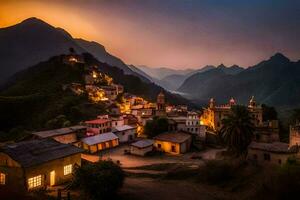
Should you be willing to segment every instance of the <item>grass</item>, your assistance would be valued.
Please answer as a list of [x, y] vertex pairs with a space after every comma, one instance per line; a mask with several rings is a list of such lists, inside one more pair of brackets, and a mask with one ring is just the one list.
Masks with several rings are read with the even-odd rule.
[[162, 171], [164, 171], [168, 170], [173, 167], [175, 167], [173, 166], [178, 164], [175, 163], [158, 163], [160, 164], [155, 164], [142, 166], [127, 168], [128, 169], [144, 170]]

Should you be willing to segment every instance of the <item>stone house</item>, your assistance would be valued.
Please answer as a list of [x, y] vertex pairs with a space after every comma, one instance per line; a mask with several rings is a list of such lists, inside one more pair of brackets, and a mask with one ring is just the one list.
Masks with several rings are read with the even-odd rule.
[[146, 139], [142, 139], [144, 140], [141, 140], [131, 144], [130, 147], [130, 153], [134, 155], [137, 155], [144, 156], [148, 153], [152, 151], [153, 151], [153, 147], [154, 141], [152, 140]]
[[265, 164], [280, 165], [286, 163], [289, 158], [294, 158], [298, 157], [298, 153], [299, 151], [298, 146], [294, 146], [290, 147], [288, 143], [277, 142], [269, 143], [263, 143], [253, 142], [249, 145], [248, 150], [248, 159], [253, 161], [259, 164]]
[[171, 132], [160, 134], [153, 138], [154, 140], [154, 145], [157, 150], [173, 154], [181, 154], [185, 153], [189, 151], [191, 146], [192, 138], [190, 134], [180, 131], [176, 132]]
[[3, 146], [0, 151], [0, 166], [1, 182], [5, 187], [16, 188], [19, 190], [33, 190], [43, 188], [60, 184], [70, 180], [72, 177], [72, 173], [75, 167], [81, 166], [81, 154], [84, 150], [69, 144], [63, 144], [52, 139], [42, 139], [38, 140], [30, 140]]

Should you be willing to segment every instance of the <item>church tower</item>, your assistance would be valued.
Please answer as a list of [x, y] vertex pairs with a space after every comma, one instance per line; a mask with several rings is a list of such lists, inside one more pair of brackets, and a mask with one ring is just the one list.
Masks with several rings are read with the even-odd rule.
[[163, 92], [162, 91], [158, 94], [157, 99], [157, 104], [156, 115], [159, 116], [165, 116], [166, 114], [166, 105], [165, 96]]

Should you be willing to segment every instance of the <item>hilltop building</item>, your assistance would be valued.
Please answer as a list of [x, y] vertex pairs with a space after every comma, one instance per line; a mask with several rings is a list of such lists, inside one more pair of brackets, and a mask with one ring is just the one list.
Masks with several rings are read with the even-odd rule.
[[48, 186], [52, 186], [63, 183], [72, 179], [72, 173], [75, 167], [81, 165], [81, 154], [83, 150], [72, 145], [68, 144], [63, 144], [52, 139], [42, 139], [38, 140], [30, 140], [4, 146], [0, 151], [0, 166], [1, 184], [11, 188], [30, 190], [45, 188]]
[[[216, 105], [215, 99], [211, 98], [209, 103], [209, 107], [204, 109], [203, 113], [201, 117], [201, 123], [206, 126], [210, 129], [214, 131], [219, 131], [222, 127], [222, 120], [228, 116], [230, 114], [232, 105], [233, 106], [237, 104], [234, 98], [231, 98], [228, 104], [224, 105]], [[253, 124], [257, 127], [257, 126], [261, 125], [263, 121], [262, 117], [263, 113], [262, 108], [256, 104], [254, 97], [252, 97], [249, 102], [248, 109], [251, 115]]]
[[290, 127], [290, 131], [289, 142], [290, 146], [294, 146], [295, 145], [300, 146], [300, 124], [293, 126]]

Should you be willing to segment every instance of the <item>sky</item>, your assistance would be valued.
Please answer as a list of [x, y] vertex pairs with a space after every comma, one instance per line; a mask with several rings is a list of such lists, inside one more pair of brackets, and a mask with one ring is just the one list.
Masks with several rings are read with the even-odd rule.
[[192, 68], [200, 68], [206, 65], [218, 65], [222, 63], [226, 65], [237, 64], [244, 67], [248, 67], [268, 58], [277, 52], [281, 52], [291, 59], [300, 60], [300, 1], [294, 0], [171, 0], [39, 0], [0, 0], [0, 27], [6, 27], [16, 24], [29, 17], [37, 17], [56, 27], [62, 27], [73, 36], [100, 43], [112, 54], [120, 58], [127, 64], [144, 65], [155, 67], [168, 67], [177, 69]]

